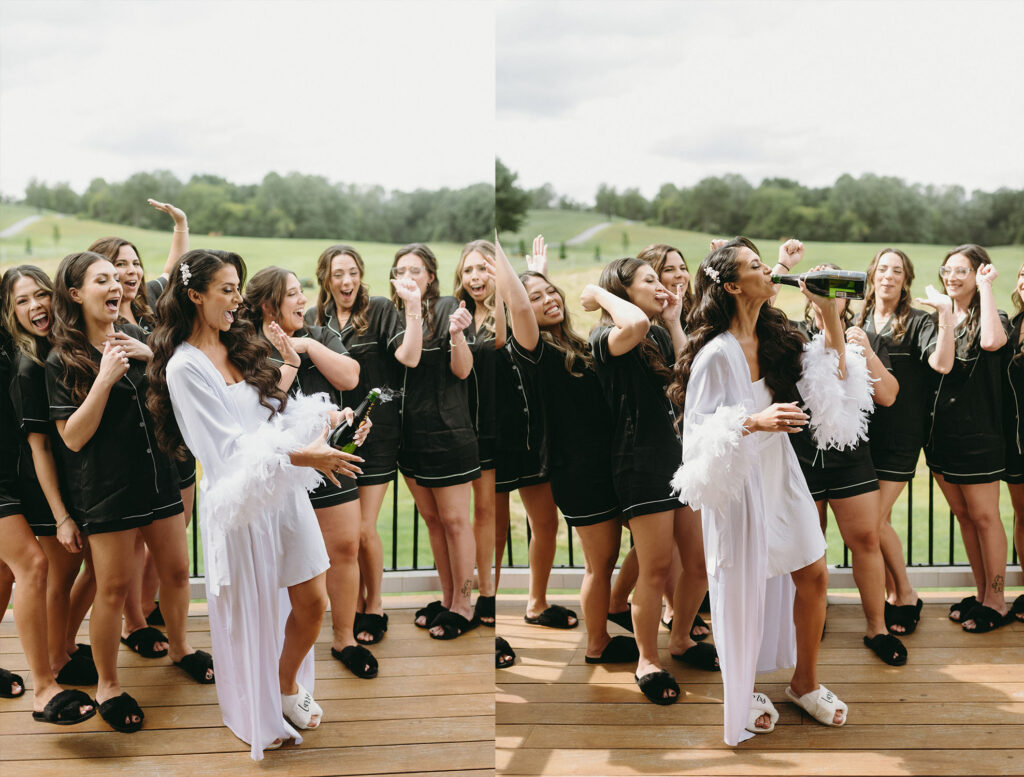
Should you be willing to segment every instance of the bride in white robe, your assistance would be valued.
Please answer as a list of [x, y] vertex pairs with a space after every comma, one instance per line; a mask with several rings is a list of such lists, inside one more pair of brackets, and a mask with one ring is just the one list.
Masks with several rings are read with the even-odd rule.
[[[698, 324], [690, 320], [690, 344], [683, 357], [686, 366], [683, 463], [672, 482], [682, 499], [701, 512], [713, 621], [724, 686], [725, 743], [735, 745], [754, 734], [772, 730], [777, 713], [766, 697], [751, 703], [755, 674], [796, 665], [792, 688], [812, 707], [811, 714], [829, 726], [845, 723], [846, 706], [817, 682], [815, 668], [825, 606], [825, 545], [816, 509], [793, 450], [784, 433], [798, 431], [808, 417], [795, 403], [775, 404], [764, 374], [780, 366], [761, 362], [757, 321], [774, 294], [769, 271], [749, 241], [737, 238], [706, 257], [697, 275]], [[851, 347], [844, 353], [841, 329], [836, 329], [827, 347], [821, 335], [799, 356], [799, 337], [788, 346], [796, 385], [810, 413], [811, 430], [820, 447], [849, 445], [865, 433], [872, 395], [863, 358]], [[804, 632], [800, 647], [794, 618]], [[804, 592], [794, 609], [797, 588]], [[815, 303], [829, 307], [827, 301], [814, 297]]]
[[[198, 522], [202, 533], [211, 638], [217, 669], [217, 694], [224, 721], [235, 735], [250, 745], [253, 760], [262, 759], [264, 749], [277, 747], [286, 738], [303, 741], [296, 727], [283, 717], [280, 672], [287, 674], [286, 661], [297, 670], [297, 686], [313, 693], [313, 647], [327, 601], [322, 575], [330, 565], [322, 535], [306, 492], [322, 481], [318, 468], [330, 477], [335, 470], [352, 470], [348, 462], [361, 460], [329, 447], [322, 437], [338, 413], [324, 394], [289, 399], [283, 412], [273, 412], [260, 403], [260, 389], [246, 380], [229, 350], [245, 330], [233, 320], [245, 267], [222, 261], [207, 251], [191, 251], [182, 257], [161, 300], [169, 323], [153, 332], [157, 345], [154, 360], [157, 399], [170, 400], [180, 437], [202, 465]], [[314, 713], [320, 710], [309, 698]]]

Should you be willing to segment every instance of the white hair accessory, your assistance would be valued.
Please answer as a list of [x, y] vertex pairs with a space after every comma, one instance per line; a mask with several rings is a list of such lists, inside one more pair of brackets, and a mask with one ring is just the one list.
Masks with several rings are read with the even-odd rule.
[[710, 266], [706, 266], [704, 269], [705, 274], [716, 284], [720, 285], [720, 280], [719, 278], [720, 274], [718, 270]]
[[183, 263], [180, 267], [180, 272], [182, 284], [187, 287], [192, 274], [191, 273], [188, 263]]

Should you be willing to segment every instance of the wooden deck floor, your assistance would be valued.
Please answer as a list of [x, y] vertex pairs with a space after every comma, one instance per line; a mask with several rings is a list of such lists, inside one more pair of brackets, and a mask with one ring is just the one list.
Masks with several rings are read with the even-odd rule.
[[[99, 717], [67, 729], [32, 721], [30, 694], [14, 700], [0, 699], [0, 776], [23, 777], [142, 775], [175, 776], [304, 775], [486, 775], [494, 773], [494, 701], [493, 630], [481, 628], [450, 642], [433, 640], [412, 624], [412, 611], [426, 603], [428, 594], [386, 598], [390, 621], [387, 637], [372, 649], [380, 663], [380, 675], [374, 680], [359, 680], [330, 656], [330, 628], [325, 625], [315, 649], [317, 679], [316, 696], [325, 711], [325, 723], [299, 746], [287, 744], [257, 764], [250, 759], [247, 746], [235, 738], [221, 722], [214, 686], [194, 685], [166, 659], [143, 659], [123, 647], [118, 657], [122, 684], [146, 711], [145, 730], [129, 736], [112, 731]], [[31, 688], [31, 680], [10, 613], [0, 626], [0, 666], [22, 674]], [[189, 621], [190, 641], [198, 648], [210, 648], [205, 604], [193, 604]]]
[[904, 640], [911, 658], [901, 669], [884, 665], [861, 643], [863, 620], [857, 599], [844, 595], [830, 597], [826, 635], [820, 656], [820, 680], [851, 705], [847, 726], [833, 729], [820, 726], [784, 698], [789, 672], [759, 676], [758, 687], [770, 695], [781, 715], [775, 731], [730, 748], [722, 742], [722, 688], [718, 676], [683, 667], [668, 656], [666, 630], [660, 636], [664, 664], [675, 676], [685, 694], [676, 705], [661, 707], [644, 700], [634, 682], [630, 667], [612, 669], [584, 664], [585, 630], [561, 631], [525, 625], [522, 619], [524, 597], [505, 597], [500, 606], [497, 633], [507, 638], [519, 656], [513, 669], [497, 671], [496, 748], [499, 775], [1024, 775], [1024, 625], [1013, 624], [986, 635], [969, 635], [945, 618], [948, 604], [961, 596], [928, 594], [918, 632]]

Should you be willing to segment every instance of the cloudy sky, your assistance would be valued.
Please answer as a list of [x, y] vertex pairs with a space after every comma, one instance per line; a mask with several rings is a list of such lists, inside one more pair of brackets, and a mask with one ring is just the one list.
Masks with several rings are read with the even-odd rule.
[[828, 185], [843, 173], [893, 175], [912, 182], [961, 185], [968, 189], [1024, 186], [1024, 1], [988, 2], [577, 2], [539, 3], [523, 1], [500, 3], [497, 8], [497, 151], [530, 188], [550, 181], [559, 192], [590, 202], [601, 181], [653, 195], [664, 182], [690, 186], [705, 176], [738, 171], [756, 185], [765, 176], [791, 177], [809, 185]]
[[493, 180], [494, 108], [494, 6], [469, 2], [105, 2], [1, 0], [0, 5], [0, 192], [18, 195], [32, 176], [48, 182], [67, 181], [80, 192], [94, 176], [118, 181], [141, 170], [168, 169], [183, 179], [200, 172], [217, 173], [239, 183], [258, 182], [267, 171], [317, 173], [333, 181], [379, 184], [398, 189], [453, 187]]

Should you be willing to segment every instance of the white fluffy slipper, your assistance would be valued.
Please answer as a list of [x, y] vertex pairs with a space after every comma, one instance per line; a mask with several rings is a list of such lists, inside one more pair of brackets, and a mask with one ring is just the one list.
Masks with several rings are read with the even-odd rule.
[[[282, 711], [285, 718], [298, 729], [307, 730], [318, 728], [323, 719], [323, 710], [314, 700], [311, 694], [299, 684], [297, 693], [290, 695], [282, 695]], [[310, 720], [315, 716], [319, 716], [319, 720], [315, 724], [310, 724]]]
[[[748, 723], [745, 730], [755, 734], [766, 734], [774, 731], [775, 725], [780, 715], [771, 701], [765, 694], [755, 691], [752, 695], [752, 699]], [[756, 723], [757, 719], [766, 713], [770, 718], [770, 724], [768, 728], [757, 728]]]
[[[827, 726], [843, 726], [847, 720], [848, 706], [823, 685], [819, 685], [818, 689], [802, 696], [798, 697], [788, 685], [785, 690], [787, 697], [820, 723]], [[837, 710], [842, 711], [842, 722], [837, 724], [834, 721], [834, 715]]]

